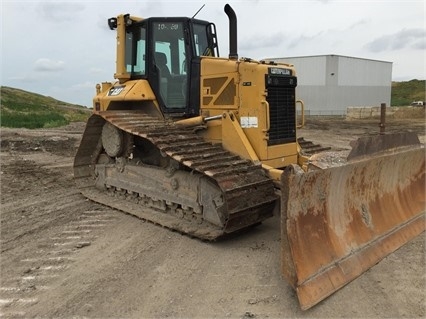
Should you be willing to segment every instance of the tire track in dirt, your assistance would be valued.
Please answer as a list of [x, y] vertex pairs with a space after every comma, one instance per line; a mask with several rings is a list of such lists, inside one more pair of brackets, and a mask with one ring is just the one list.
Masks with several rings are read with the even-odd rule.
[[72, 176], [72, 155], [76, 138], [62, 138], [50, 135], [55, 134], [60, 135], [64, 132], [50, 132], [47, 137], [42, 135], [30, 138], [34, 132], [25, 130], [15, 134], [7, 131], [2, 137], [1, 196], [1, 249], [0, 318], [24, 318], [34, 316], [26, 310], [41, 302], [40, 296], [51, 290], [66, 270], [72, 269], [84, 248], [90, 246], [102, 232], [104, 228], [114, 223], [115, 214], [111, 214], [112, 210], [88, 201], [76, 190]]
[[[48, 231], [49, 235], [34, 243], [24, 256], [20, 254], [16, 257], [20, 261], [11, 263], [2, 263], [2, 280], [0, 286], [0, 318], [25, 318], [27, 314], [26, 309], [38, 303], [40, 294], [49, 290], [51, 285], [60, 278], [62, 272], [73, 267], [74, 263], [78, 260], [81, 249], [90, 245], [104, 229], [116, 220], [115, 212], [107, 208], [99, 208], [83, 211], [77, 218], [63, 225], [58, 224]], [[41, 230], [37, 228], [34, 232]]]

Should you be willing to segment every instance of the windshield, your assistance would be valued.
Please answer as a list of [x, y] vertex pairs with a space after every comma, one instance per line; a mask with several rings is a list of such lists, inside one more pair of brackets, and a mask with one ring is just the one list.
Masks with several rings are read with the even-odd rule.
[[186, 108], [186, 88], [187, 78], [186, 47], [185, 43], [183, 22], [153, 22], [153, 47], [154, 51], [152, 55], [154, 58], [154, 63], [158, 76], [158, 85], [166, 108]]

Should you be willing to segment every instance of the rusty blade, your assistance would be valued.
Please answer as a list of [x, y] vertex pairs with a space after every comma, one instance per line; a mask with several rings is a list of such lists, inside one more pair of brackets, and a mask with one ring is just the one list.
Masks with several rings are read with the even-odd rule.
[[418, 145], [420, 144], [419, 138], [416, 133], [412, 132], [398, 132], [389, 134], [361, 137], [355, 140], [350, 143], [352, 149], [347, 158], [349, 160], [353, 160], [359, 158], [363, 156], [367, 156], [384, 151], [399, 147]]
[[424, 148], [416, 147], [411, 149], [359, 160], [337, 167], [313, 171], [306, 173], [296, 166], [288, 167], [282, 176], [282, 210], [281, 214], [282, 248], [282, 273], [297, 292], [301, 308], [308, 309], [363, 273], [382, 259], [425, 230], [425, 157]]

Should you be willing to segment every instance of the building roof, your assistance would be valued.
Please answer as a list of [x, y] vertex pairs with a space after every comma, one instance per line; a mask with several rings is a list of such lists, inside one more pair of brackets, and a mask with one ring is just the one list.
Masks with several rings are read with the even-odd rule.
[[282, 57], [266, 58], [261, 60], [276, 60], [293, 59], [298, 58], [296, 59], [303, 58], [307, 58], [326, 57], [328, 56], [333, 57], [340, 57], [356, 59], [363, 60], [379, 62], [386, 63], [390, 63], [392, 64], [393, 62], [381, 60], [372, 59], [364, 58], [349, 56], [333, 54], [326, 54], [322, 55], [318, 55], [302, 56]]

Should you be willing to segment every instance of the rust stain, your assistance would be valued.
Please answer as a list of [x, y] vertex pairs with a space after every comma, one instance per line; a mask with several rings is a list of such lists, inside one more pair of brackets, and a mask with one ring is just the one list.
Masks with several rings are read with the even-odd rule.
[[286, 229], [282, 230], [283, 246], [282, 250], [283, 261], [290, 268], [283, 270], [284, 276], [289, 279], [296, 290], [302, 308], [306, 309], [317, 303], [358, 276], [418, 234], [425, 230], [425, 164], [424, 149], [412, 149], [384, 156], [361, 160], [347, 165], [319, 171], [315, 171], [304, 174], [283, 174], [283, 204], [282, 224]]

